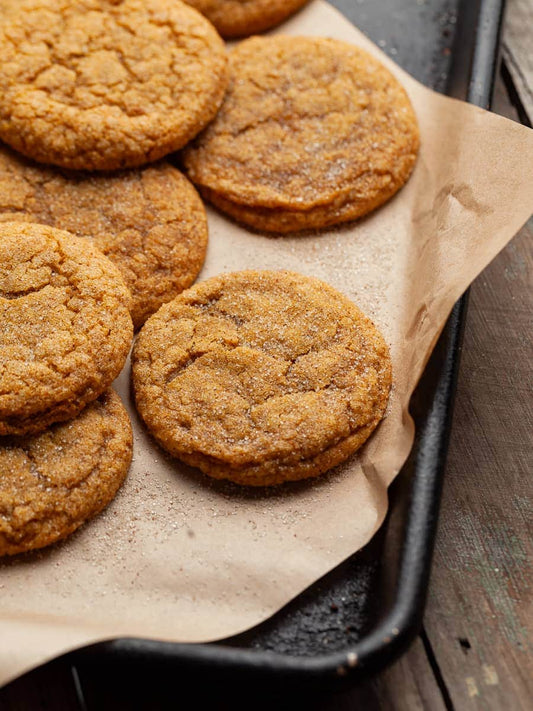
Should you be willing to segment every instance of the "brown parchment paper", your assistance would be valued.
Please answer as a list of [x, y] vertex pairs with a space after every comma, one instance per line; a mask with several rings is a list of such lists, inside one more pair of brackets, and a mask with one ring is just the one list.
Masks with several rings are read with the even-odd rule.
[[202, 277], [245, 268], [290, 269], [321, 278], [352, 298], [379, 325], [391, 347], [395, 382], [387, 416], [363, 450], [344, 465], [318, 479], [263, 492], [212, 481], [167, 456], [152, 441], [135, 414], [131, 398], [128, 365], [115, 385], [130, 410], [135, 430], [134, 460], [127, 483], [107, 510], [65, 542], [42, 551], [0, 562], [0, 684], [69, 649], [99, 640], [126, 635], [187, 642], [208, 641], [237, 633], [262, 621], [368, 541], [382, 521], [387, 508], [387, 488], [406, 459], [413, 442], [413, 426], [407, 411], [409, 398], [444, 322], [457, 298], [529, 217], [533, 207], [533, 132], [507, 120], [430, 92], [406, 75], [328, 4], [317, 0], [279, 30], [291, 34], [333, 36], [368, 48], [393, 70], [409, 92], [421, 125], [422, 149], [411, 181], [391, 202], [366, 219], [343, 228], [311, 236], [268, 237], [250, 233], [210, 210], [210, 246]]

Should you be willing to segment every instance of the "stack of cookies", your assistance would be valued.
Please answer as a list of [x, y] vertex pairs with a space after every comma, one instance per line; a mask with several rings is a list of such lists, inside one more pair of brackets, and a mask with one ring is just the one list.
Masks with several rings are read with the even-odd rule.
[[114, 263], [131, 292], [131, 314], [135, 328], [139, 328], [150, 314], [192, 284], [204, 263], [208, 238], [207, 219], [204, 206], [195, 189], [179, 170], [166, 161], [160, 161], [143, 168], [97, 174], [79, 171], [67, 171], [35, 163], [0, 144], [0, 221], [36, 222], [68, 231], [77, 236], [88, 239]]
[[[322, 281], [287, 272], [243, 272], [215, 277], [191, 288], [207, 255], [207, 221], [203, 203], [188, 177], [216, 207], [253, 229], [282, 233], [321, 228], [360, 217], [390, 199], [408, 179], [415, 163], [419, 140], [416, 119], [404, 89], [385, 68], [364, 51], [339, 41], [284, 36], [247, 39], [228, 55], [221, 37], [243, 36], [278, 24], [306, 1], [224, 0], [22, 0], [2, 3], [0, 95], [0, 205], [0, 405], [0, 555], [28, 550], [61, 539], [108, 503], [125, 476], [131, 457], [131, 430], [126, 412], [109, 386], [124, 365], [135, 328], [140, 330], [134, 352], [134, 386], [138, 410], [160, 444], [174, 455], [213, 476], [251, 485], [269, 485], [320, 474], [346, 459], [363, 444], [384, 414], [391, 383], [390, 357], [382, 336], [357, 307]], [[164, 157], [179, 150], [188, 179]]]
[[135, 327], [194, 281], [204, 261], [207, 243], [207, 221], [203, 204], [189, 181], [171, 164], [158, 160], [192, 139], [217, 112], [227, 82], [225, 46], [210, 23], [189, 6], [168, 1], [45, 0], [38, 2], [2, 3], [0, 136], [7, 144], [0, 149], [0, 375], [0, 556], [42, 547], [66, 536], [110, 502], [127, 473], [132, 455], [132, 433], [128, 415], [110, 385], [125, 363]]
[[42, 225], [7, 222], [0, 225], [0, 470], [2, 474], [0, 490], [0, 554], [16, 553], [45, 545], [68, 535], [89, 517], [102, 509], [113, 497], [126, 474], [131, 460], [132, 437], [129, 419], [117, 395], [108, 388], [122, 368], [131, 345], [133, 329], [129, 308], [131, 297], [118, 271], [106, 257], [90, 244], [65, 232]]
[[[133, 295], [132, 315], [136, 329], [163, 303], [174, 297], [195, 280], [206, 256], [207, 224], [204, 207], [192, 185], [174, 166], [158, 159], [182, 147], [212, 119], [222, 101], [227, 82], [227, 62], [224, 44], [211, 24], [195, 11], [177, 0], [126, 0], [117, 3], [110, 0], [23, 0], [7, 5], [0, 30], [0, 50], [3, 61], [0, 77], [0, 138], [16, 151], [0, 146], [0, 212], [2, 219], [40, 222], [91, 239], [116, 264]], [[149, 167], [124, 170], [149, 163]]]

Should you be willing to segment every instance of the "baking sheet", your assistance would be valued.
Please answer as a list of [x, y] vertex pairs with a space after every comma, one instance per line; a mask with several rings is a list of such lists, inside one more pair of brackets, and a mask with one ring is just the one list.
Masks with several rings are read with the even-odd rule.
[[119, 636], [149, 637], [177, 641], [208, 641], [240, 632], [270, 616], [291, 598], [367, 542], [387, 512], [386, 490], [405, 459], [412, 444], [413, 430], [407, 411], [408, 400], [451, 307], [467, 286], [527, 219], [533, 207], [530, 167], [533, 156], [532, 132], [508, 121], [435, 94], [408, 78], [330, 6], [317, 0], [279, 31], [335, 37], [365, 46], [391, 67], [410, 93], [421, 125], [422, 149], [414, 175], [406, 187], [386, 206], [359, 223], [317, 235], [275, 238], [248, 233], [211, 210], [209, 255], [200, 278], [241, 268], [292, 269], [324, 279], [354, 300], [379, 325], [392, 349], [395, 384], [387, 417], [360, 455], [320, 479], [265, 492], [215, 482], [167, 457], [152, 441], [133, 413], [127, 366], [116, 385], [131, 412], [135, 429], [134, 461], [127, 484], [107, 511], [63, 544], [1, 563], [2, 604], [0, 614], [0, 684], [62, 651], [94, 641]]

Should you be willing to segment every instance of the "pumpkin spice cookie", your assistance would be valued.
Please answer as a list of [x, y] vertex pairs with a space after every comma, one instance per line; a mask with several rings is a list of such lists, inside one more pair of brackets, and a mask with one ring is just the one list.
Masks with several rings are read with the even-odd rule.
[[0, 435], [20, 435], [41, 431], [52, 423], [71, 419], [107, 388], [122, 369], [131, 345], [133, 330], [129, 310], [131, 297], [116, 267], [91, 244], [62, 231], [39, 224], [0, 223]]
[[262, 32], [281, 23], [308, 2], [308, 0], [184, 0], [190, 5], [196, 8], [209, 19], [224, 38], [234, 38], [246, 36]]
[[193, 283], [204, 262], [208, 235], [205, 208], [194, 187], [177, 169], [164, 161], [143, 168], [109, 174], [74, 173], [38, 165], [5, 147], [0, 147], [0, 221], [35, 221], [69, 231], [78, 236], [93, 239], [96, 246], [117, 266], [132, 294], [132, 316], [135, 327], [139, 327], [151, 313]]
[[355, 46], [333, 39], [277, 36], [244, 40], [230, 55], [230, 83], [226, 97], [216, 118], [184, 152], [184, 162], [190, 177], [208, 200], [241, 222], [257, 229], [283, 233], [324, 227], [361, 217], [385, 202], [405, 184], [414, 166], [419, 144], [417, 120], [405, 91], [389, 71], [369, 54]]
[[7, 12], [0, 27], [0, 54], [2, 61], [0, 80], [0, 138], [20, 152], [39, 161], [73, 169], [106, 170], [135, 166], [153, 161], [183, 146], [213, 118], [222, 100], [227, 81], [226, 54], [223, 42], [212, 26], [201, 14], [178, 0], [21, 0], [16, 12]]
[[155, 438], [171, 454], [211, 476], [253, 486], [269, 485], [316, 476], [344, 461], [364, 443], [384, 415], [391, 384], [391, 365], [387, 345], [373, 324], [352, 302], [322, 281], [290, 272], [247, 271], [220, 275], [197, 284], [160, 309], [142, 328], [133, 350], [133, 380], [137, 409]]
[[88, 519], [96, 515], [112, 500], [127, 474], [132, 454], [132, 433], [128, 415], [119, 398], [112, 390], [108, 390], [71, 421], [53, 426], [44, 432], [33, 436], [0, 438], [0, 556], [15, 554], [49, 545], [69, 535]]

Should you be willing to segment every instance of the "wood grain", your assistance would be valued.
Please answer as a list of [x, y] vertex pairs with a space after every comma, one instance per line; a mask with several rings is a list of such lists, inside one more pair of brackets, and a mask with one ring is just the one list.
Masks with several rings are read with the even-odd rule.
[[533, 122], [533, 44], [531, 40], [531, 29], [533, 25], [533, 3], [529, 0], [507, 0], [506, 23], [502, 45], [502, 50], [507, 68], [512, 78], [522, 108], [530, 126]]
[[373, 680], [362, 685], [347, 693], [336, 695], [329, 699], [319, 702], [316, 706], [317, 711], [353, 711], [357, 709], [364, 711], [445, 711], [446, 708], [439, 688], [435, 679], [422, 642], [419, 637], [404, 657]]

